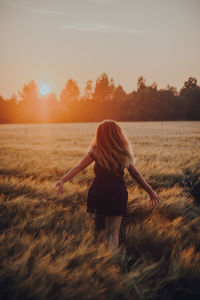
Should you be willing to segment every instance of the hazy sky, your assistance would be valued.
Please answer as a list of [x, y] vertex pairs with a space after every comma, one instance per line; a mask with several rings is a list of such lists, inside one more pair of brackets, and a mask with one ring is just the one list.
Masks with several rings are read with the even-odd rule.
[[126, 92], [130, 92], [136, 88], [138, 76], [142, 74], [150, 85], [155, 80], [160, 88], [165, 88], [167, 84], [173, 85], [179, 88], [183, 86], [185, 80], [190, 76], [195, 76], [200, 84], [200, 0], [55, 0], [0, 0], [0, 95], [8, 97], [22, 89], [23, 85], [34, 79], [38, 85], [46, 82], [58, 96], [68, 79], [73, 78], [77, 82], [82, 91], [88, 79], [93, 80], [93, 86], [97, 77], [106, 72], [109, 78], [113, 77], [115, 84], [122, 84]]

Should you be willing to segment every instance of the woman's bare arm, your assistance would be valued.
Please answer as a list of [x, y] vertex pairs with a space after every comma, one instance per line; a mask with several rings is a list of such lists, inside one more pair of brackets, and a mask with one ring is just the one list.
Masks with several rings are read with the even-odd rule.
[[81, 160], [77, 165], [76, 165], [67, 173], [56, 183], [55, 187], [58, 187], [58, 191], [61, 193], [63, 193], [63, 184], [70, 179], [76, 175], [81, 171], [84, 169], [94, 161], [94, 159], [87, 153]]
[[134, 165], [135, 164], [129, 164], [131, 165], [127, 168], [130, 174], [136, 181], [145, 191], [149, 193], [150, 197], [150, 203], [152, 204], [159, 203], [160, 199], [161, 200], [159, 196], [151, 187], [147, 182], [140, 172], [138, 171]]
[[149, 193], [151, 193], [153, 190], [149, 184], [147, 183], [145, 179], [142, 175], [136, 168], [132, 163], [128, 168], [127, 168], [130, 174], [143, 189]]
[[86, 154], [76, 166], [75, 166], [65, 175], [61, 179], [63, 183], [70, 179], [76, 175], [81, 171], [87, 167], [88, 165], [92, 163], [94, 159], [88, 154]]

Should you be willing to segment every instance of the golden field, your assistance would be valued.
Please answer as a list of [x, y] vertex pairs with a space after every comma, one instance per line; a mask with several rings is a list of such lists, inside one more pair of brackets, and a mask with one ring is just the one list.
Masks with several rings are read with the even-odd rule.
[[74, 166], [87, 151], [96, 129], [98, 123], [41, 124], [0, 125], [0, 299], [84, 299], [194, 299], [199, 299], [200, 295], [200, 148], [200, 122], [135, 122], [121, 124], [131, 141], [136, 159], [136, 166], [150, 185], [154, 188], [161, 198], [160, 204], [153, 207], [148, 204], [149, 196], [134, 180], [126, 170], [125, 175], [129, 197], [128, 206], [129, 216], [123, 219], [120, 234], [120, 247], [116, 252], [94, 243], [94, 226], [92, 218], [86, 212], [87, 192], [93, 177], [93, 164], [64, 185], [65, 193], [59, 196], [55, 187], [55, 182]]

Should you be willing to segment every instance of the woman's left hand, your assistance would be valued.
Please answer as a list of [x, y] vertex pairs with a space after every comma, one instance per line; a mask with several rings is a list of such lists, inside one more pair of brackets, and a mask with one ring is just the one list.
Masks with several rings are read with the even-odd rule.
[[150, 195], [149, 204], [154, 205], [159, 204], [161, 199], [160, 200], [160, 196], [154, 191], [152, 191], [149, 195], [149, 197]]
[[55, 188], [57, 187], [58, 188], [58, 192], [59, 194], [63, 194], [64, 193], [63, 184], [62, 180], [60, 180], [56, 183]]

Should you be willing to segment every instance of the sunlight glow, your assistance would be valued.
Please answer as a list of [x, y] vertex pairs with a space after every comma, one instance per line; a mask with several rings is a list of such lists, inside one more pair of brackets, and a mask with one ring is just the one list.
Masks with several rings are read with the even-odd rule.
[[51, 91], [51, 87], [47, 84], [41, 84], [39, 87], [39, 91], [40, 95], [46, 95], [50, 93]]

